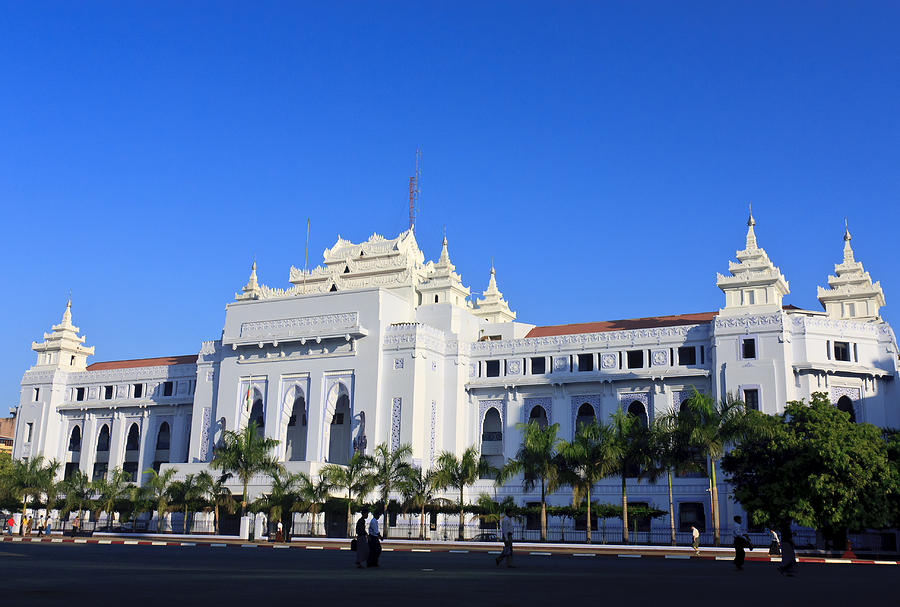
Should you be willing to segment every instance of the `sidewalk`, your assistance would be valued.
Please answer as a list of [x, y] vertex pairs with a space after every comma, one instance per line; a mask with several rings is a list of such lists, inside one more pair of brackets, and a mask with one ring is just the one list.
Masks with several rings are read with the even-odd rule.
[[[349, 550], [350, 540], [327, 538], [297, 538], [287, 543], [260, 541], [248, 542], [232, 536], [204, 536], [160, 534], [133, 534], [126, 536], [97, 532], [92, 537], [74, 538], [57, 535], [46, 537], [3, 536], [3, 542], [57, 543], [193, 547], [223, 548], [228, 547], [321, 550]], [[523, 555], [542, 556], [565, 556], [585, 558], [601, 556], [615, 556], [621, 558], [639, 558], [650, 557], [687, 560], [732, 560], [734, 552], [731, 547], [701, 548], [700, 556], [695, 556], [691, 547], [606, 545], [600, 544], [570, 544], [523, 542], [514, 544], [516, 552]], [[383, 541], [383, 551], [431, 553], [436, 552], [463, 554], [475, 553], [500, 554], [500, 543], [477, 542], [398, 540], [387, 539]], [[818, 556], [798, 556], [798, 563], [900, 565], [900, 560], [847, 559]], [[767, 547], [747, 552], [746, 560], [760, 562], [780, 562], [780, 557], [769, 557]]]

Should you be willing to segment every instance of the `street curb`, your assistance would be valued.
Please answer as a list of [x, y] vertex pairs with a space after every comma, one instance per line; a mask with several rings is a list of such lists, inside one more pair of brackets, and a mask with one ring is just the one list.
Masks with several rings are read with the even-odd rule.
[[[190, 542], [153, 540], [149, 539], [131, 540], [123, 538], [109, 538], [99, 539], [91, 538], [2, 536], [2, 542], [49, 543], [183, 547], [199, 548], [204, 546], [212, 548], [234, 547], [243, 548], [287, 548], [311, 550], [348, 550], [345, 540], [332, 540], [325, 543], [321, 540], [314, 544], [305, 542], [277, 543], [272, 542], [248, 543], [240, 540], [231, 542], [212, 542], [197, 538]], [[659, 558], [683, 560], [732, 560], [731, 551], [726, 549], [714, 550], [720, 554], [684, 554], [682, 550], [674, 554], [663, 547], [652, 549], [648, 547], [625, 549], [620, 546], [591, 548], [585, 545], [559, 548], [536, 544], [516, 544], [522, 554], [540, 556], [560, 556], [581, 557], [607, 556], [621, 558]], [[494, 545], [488, 544], [467, 546], [464, 550], [455, 544], [445, 545], [430, 545], [426, 547], [415, 546], [393, 545], [383, 549], [389, 552], [469, 554], [474, 553], [492, 554], [497, 552]], [[853, 559], [818, 557], [798, 557], [798, 563], [870, 565], [900, 565], [898, 560]], [[746, 562], [781, 562], [779, 557], [747, 555]], [[543, 550], [531, 550], [539, 547]]]

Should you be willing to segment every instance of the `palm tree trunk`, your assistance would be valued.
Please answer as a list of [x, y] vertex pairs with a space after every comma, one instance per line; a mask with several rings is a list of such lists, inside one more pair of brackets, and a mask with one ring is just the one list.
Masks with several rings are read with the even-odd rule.
[[667, 468], [668, 495], [669, 501], [670, 526], [671, 536], [671, 545], [675, 547], [676, 543], [675, 528], [674, 517], [673, 496], [671, 468]]
[[463, 485], [460, 485], [460, 509], [458, 529], [458, 538], [460, 541], [464, 540], [464, 518]]
[[541, 480], [541, 541], [547, 541], [547, 525], [546, 512], [545, 489], [545, 485], [543, 477]]
[[243, 484], [242, 503], [241, 502], [242, 510], [241, 515], [242, 517], [246, 515], [247, 490], [248, 484], [248, 479], [243, 480]]
[[713, 538], [714, 546], [718, 547], [720, 542], [719, 525], [719, 507], [717, 489], [715, 466], [715, 460], [710, 456], [711, 474], [711, 491], [713, 526]]
[[352, 494], [348, 489], [348, 496], [347, 519], [347, 537], [353, 537], [352, 530]]
[[623, 532], [623, 543], [627, 544], [629, 543], [628, 520], [627, 501], [626, 480], [626, 473], [623, 467], [621, 485], [622, 493], [622, 510]]
[[184, 515], [184, 533], [186, 534], [190, 534], [190, 528], [188, 524], [188, 508], [189, 507], [185, 506]]
[[586, 530], [587, 528], [586, 537], [586, 543], [590, 544], [592, 541], [591, 533], [592, 529], [591, 508], [591, 488], [588, 484], [587, 491], [587, 517]]
[[426, 538], [424, 536], [425, 532], [425, 518], [424, 520], [425, 512], [425, 506], [424, 501], [421, 508], [420, 519], [420, 532], [419, 537], [422, 541]]
[[384, 488], [383, 500], [384, 508], [384, 517], [383, 534], [383, 538], [387, 538], [389, 535], [389, 530], [390, 516], [388, 512], [388, 497], [389, 487], [387, 484]]
[[214, 506], [214, 531], [217, 536], [219, 533], [219, 508], [217, 500]]

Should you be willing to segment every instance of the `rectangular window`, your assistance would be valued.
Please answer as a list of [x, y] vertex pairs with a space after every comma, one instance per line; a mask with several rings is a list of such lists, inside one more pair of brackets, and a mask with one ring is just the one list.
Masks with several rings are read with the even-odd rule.
[[699, 502], [684, 502], [678, 505], [679, 519], [679, 532], [690, 532], [691, 526], [695, 526], [700, 532], [706, 532], [705, 520], [704, 504]]
[[741, 353], [743, 359], [756, 359], [756, 342], [755, 338], [743, 338], [741, 341]]
[[35, 387], [37, 388], [33, 388], [33, 401], [38, 401], [40, 396], [40, 388]]
[[500, 360], [487, 360], [486, 363], [486, 377], [500, 377]]
[[163, 383], [163, 396], [172, 396], [173, 392], [173, 382], [171, 381], [167, 381]]
[[828, 360], [831, 360], [832, 357], [831, 352], [831, 342], [828, 340], [826, 340], [826, 355]]
[[109, 400], [113, 398], [113, 386], [109, 385], [103, 387], [103, 396], [104, 400]]
[[107, 470], [107, 464], [98, 462], [94, 465], [92, 481], [96, 481], [101, 480], [106, 478]]
[[834, 344], [834, 356], [835, 360], [849, 362], [850, 360], [850, 350], [848, 342], [839, 342], [835, 341]]
[[644, 364], [644, 360], [643, 351], [639, 350], [633, 351], [627, 351], [627, 368], [631, 369], [638, 368], [643, 368]]
[[705, 347], [701, 345], [700, 350], [700, 360], [701, 364], [705, 364]]
[[531, 374], [546, 374], [546, 357], [531, 357]]
[[343, 425], [344, 423], [344, 414], [342, 413], [335, 413], [332, 420], [332, 425]]
[[137, 476], [138, 462], [125, 462], [123, 465], [123, 470], [129, 478], [131, 482], [137, 482]]
[[143, 384], [134, 384], [133, 387], [133, 397], [136, 398], [141, 398], [143, 395]]
[[64, 474], [64, 478], [67, 479], [71, 478], [74, 473], [79, 470], [79, 462], [68, 462], [65, 466]]
[[758, 389], [744, 389], [744, 403], [747, 410], [752, 410], [759, 411], [759, 393]]
[[30, 443], [32, 441], [33, 433], [33, 424], [34, 423], [30, 422], [26, 424], [25, 441], [26, 443]]
[[678, 363], [683, 366], [696, 364], [696, 348], [692, 346], [678, 347]]
[[83, 387], [79, 387], [75, 389], [75, 400], [78, 401], [84, 401], [85, 397], [85, 388]]
[[853, 354], [854, 362], [859, 362], [858, 355], [858, 348], [856, 343], [853, 343]]
[[578, 354], [578, 371], [580, 372], [593, 371], [593, 354]]

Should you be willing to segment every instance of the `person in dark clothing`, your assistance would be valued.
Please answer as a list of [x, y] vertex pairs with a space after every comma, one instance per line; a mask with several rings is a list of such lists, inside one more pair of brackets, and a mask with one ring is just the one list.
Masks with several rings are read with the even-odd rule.
[[736, 570], [741, 571], [743, 568], [745, 557], [745, 548], [752, 549], [752, 544], [742, 523], [741, 516], [734, 516], [733, 539], [733, 544], [735, 551], [734, 565]]
[[369, 512], [367, 508], [362, 508], [361, 515], [357, 522], [355, 531], [356, 535], [356, 562], [357, 568], [363, 568], [363, 564], [366, 563], [369, 557], [369, 548], [368, 535], [366, 531], [366, 522]]
[[373, 514], [373, 519], [369, 522], [368, 531], [369, 555], [367, 563], [369, 567], [378, 567], [379, 558], [382, 551], [380, 539], [380, 529], [378, 519], [384, 514], [380, 506]]

